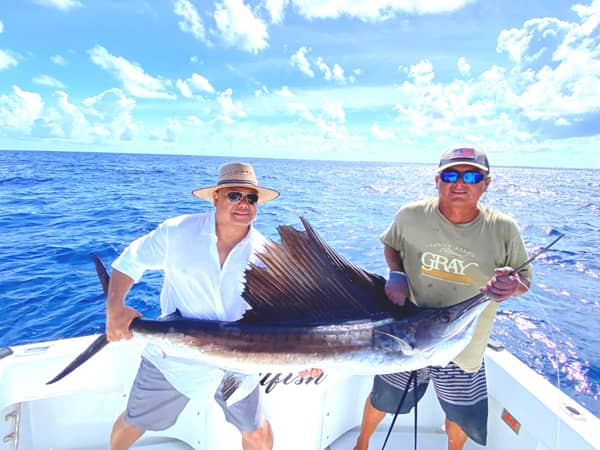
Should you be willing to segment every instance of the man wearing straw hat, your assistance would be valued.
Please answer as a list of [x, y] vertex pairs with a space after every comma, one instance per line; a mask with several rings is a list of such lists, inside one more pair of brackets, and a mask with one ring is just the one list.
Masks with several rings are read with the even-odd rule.
[[[257, 204], [267, 202], [280, 196], [277, 191], [259, 185], [253, 168], [249, 163], [227, 163], [221, 167], [216, 185], [194, 190], [193, 195], [213, 203], [214, 212], [180, 216], [166, 220], [153, 231], [131, 243], [114, 262], [107, 298], [106, 335], [110, 341], [132, 338], [128, 327], [132, 320], [142, 314], [124, 303], [125, 297], [134, 283], [138, 281], [146, 270], [163, 270], [164, 276], [160, 298], [161, 316], [178, 313], [187, 318], [229, 321], [239, 320], [249, 307], [241, 297], [244, 271], [249, 262], [259, 263], [256, 254], [262, 250], [267, 240], [252, 224], [257, 214]], [[257, 377], [247, 377], [231, 398], [225, 401], [222, 392], [224, 371], [189, 359], [172, 348], [164, 349], [148, 343], [142, 354], [142, 361], [132, 386], [126, 410], [116, 419], [111, 436], [111, 450], [127, 449], [147, 430], [164, 430], [173, 425], [191, 397], [209, 400], [213, 396], [223, 410], [226, 419], [241, 432], [243, 450], [272, 449], [273, 439], [270, 424], [262, 415], [260, 394]]]

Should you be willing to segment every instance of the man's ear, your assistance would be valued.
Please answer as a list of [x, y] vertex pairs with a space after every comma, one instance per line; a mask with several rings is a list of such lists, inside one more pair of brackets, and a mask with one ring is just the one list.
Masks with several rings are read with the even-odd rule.
[[492, 179], [489, 175], [485, 180], [485, 190], [486, 192], [488, 188], [492, 180]]

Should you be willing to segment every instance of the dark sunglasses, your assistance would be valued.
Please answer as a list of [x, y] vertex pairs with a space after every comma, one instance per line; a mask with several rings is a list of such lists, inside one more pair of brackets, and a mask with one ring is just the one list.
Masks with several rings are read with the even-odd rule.
[[225, 194], [230, 203], [238, 203], [245, 198], [250, 206], [258, 202], [259, 197], [257, 193], [249, 193], [244, 195], [242, 192], [236, 191], [230, 191]]
[[467, 184], [475, 184], [479, 183], [485, 179], [487, 175], [478, 171], [472, 170], [461, 172], [454, 170], [445, 170], [440, 173], [440, 178], [443, 182], [448, 183], [456, 183], [460, 177], [463, 181], [463, 182]]

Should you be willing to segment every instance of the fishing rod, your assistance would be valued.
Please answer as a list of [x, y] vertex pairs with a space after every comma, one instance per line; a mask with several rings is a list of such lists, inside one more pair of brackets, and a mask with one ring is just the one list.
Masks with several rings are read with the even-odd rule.
[[542, 254], [548, 250], [563, 237], [564, 237], [565, 233], [560, 233], [554, 240], [538, 251], [536, 252], [523, 263], [513, 270], [512, 273], [517, 273], [524, 269], [525, 267], [536, 259]]
[[[384, 450], [390, 436], [396, 420], [408, 392], [411, 381], [415, 382], [413, 391], [415, 397], [414, 402], [414, 438], [413, 436], [414, 449], [416, 450], [417, 446], [417, 403], [418, 403], [416, 395], [417, 389], [417, 371], [412, 371], [406, 385], [403, 394], [389, 428], [382, 447], [382, 450]], [[526, 266], [532, 262], [545, 252], [555, 245], [566, 233], [560, 233], [554, 240], [533, 254], [523, 263], [511, 271], [511, 274], [516, 274], [523, 270]]]

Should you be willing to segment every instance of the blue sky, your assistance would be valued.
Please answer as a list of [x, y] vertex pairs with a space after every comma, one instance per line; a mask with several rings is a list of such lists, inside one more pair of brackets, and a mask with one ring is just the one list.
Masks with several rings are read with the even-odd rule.
[[566, 0], [530, 0], [519, 2], [500, 0], [270, 0], [259, 1], [223, 0], [216, 2], [189, 0], [3, 0], [0, 9], [0, 149], [60, 150], [419, 162], [434, 163], [443, 149], [456, 145], [477, 145], [487, 149], [493, 164], [600, 168], [600, 0], [579, 3]]

